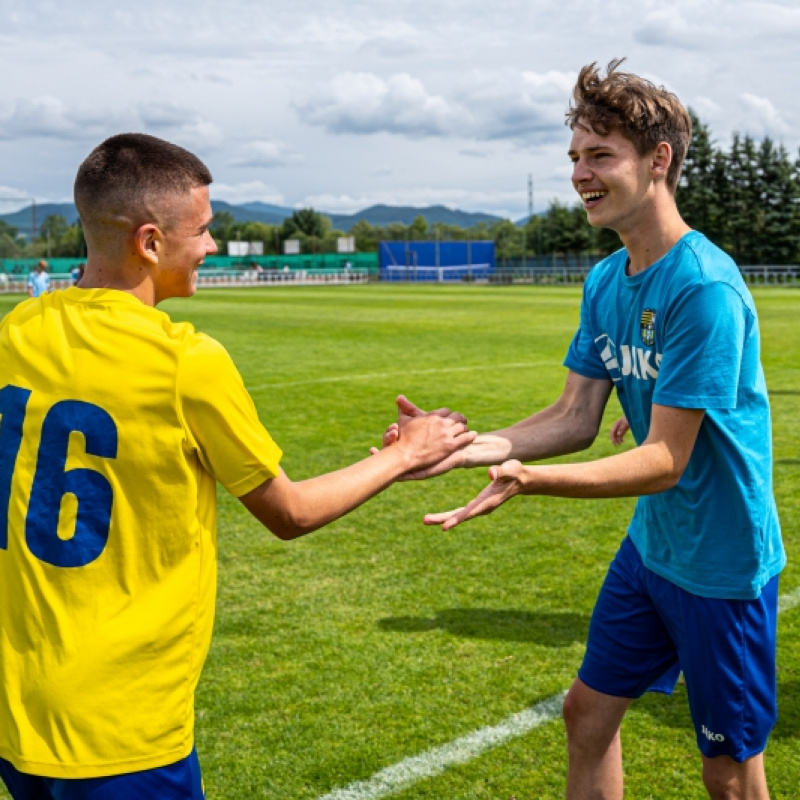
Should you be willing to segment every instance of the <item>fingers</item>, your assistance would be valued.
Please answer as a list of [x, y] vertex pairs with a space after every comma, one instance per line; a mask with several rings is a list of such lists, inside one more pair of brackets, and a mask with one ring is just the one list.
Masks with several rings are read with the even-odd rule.
[[490, 484], [483, 489], [476, 497], [465, 506], [449, 512], [443, 512], [425, 515], [423, 522], [428, 525], [441, 524], [442, 530], [447, 531], [464, 521], [483, 515], [490, 514], [507, 500], [519, 491], [519, 479], [524, 468], [518, 460], [512, 459], [489, 469]]
[[613, 445], [617, 446], [623, 443], [626, 434], [630, 428], [625, 416], [613, 422], [610, 432], [610, 439]]
[[436, 525], [445, 523], [448, 520], [454, 515], [464, 510], [462, 506], [460, 508], [451, 510], [451, 511], [426, 514], [423, 519], [424, 524], [429, 525]]
[[427, 413], [418, 407], [404, 396], [401, 393], [396, 399], [396, 403], [400, 414], [412, 417], [423, 416]]
[[382, 446], [387, 447], [393, 444], [398, 440], [400, 435], [398, 423], [392, 423], [384, 433], [382, 440]]

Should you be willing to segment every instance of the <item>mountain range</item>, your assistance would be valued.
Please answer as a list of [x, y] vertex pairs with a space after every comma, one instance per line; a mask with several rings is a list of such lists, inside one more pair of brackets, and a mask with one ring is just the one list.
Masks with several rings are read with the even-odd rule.
[[[410, 224], [419, 215], [423, 216], [429, 225], [440, 223], [468, 228], [480, 223], [491, 224], [500, 221], [502, 217], [485, 213], [460, 211], [440, 205], [422, 207], [404, 206], [374, 205], [353, 214], [340, 214], [320, 212], [329, 217], [335, 229], [345, 231], [361, 220], [375, 226], [385, 226], [392, 223]], [[216, 214], [222, 211], [230, 213], [237, 222], [257, 221], [272, 225], [279, 225], [297, 209], [255, 201], [237, 205], [217, 200], [211, 200], [212, 210]], [[36, 215], [35, 226], [39, 227], [48, 215], [62, 215], [71, 226], [79, 217], [73, 203], [42, 203], [35, 206]], [[34, 225], [32, 207], [28, 206], [18, 211], [0, 215], [0, 219], [16, 228], [24, 235], [28, 235]]]

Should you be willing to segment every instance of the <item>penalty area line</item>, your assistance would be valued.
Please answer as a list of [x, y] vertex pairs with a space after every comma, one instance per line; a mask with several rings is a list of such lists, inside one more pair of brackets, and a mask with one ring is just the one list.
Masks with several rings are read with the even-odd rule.
[[[452, 766], [467, 763], [487, 751], [526, 734], [560, 716], [566, 691], [542, 701], [536, 705], [510, 716], [495, 726], [481, 728], [449, 743], [408, 758], [378, 772], [367, 780], [355, 782], [319, 797], [318, 800], [376, 800], [393, 795], [424, 779], [438, 776]], [[778, 598], [778, 614], [800, 606], [800, 587]]]
[[307, 385], [379, 379], [409, 376], [463, 372], [527, 368], [553, 366], [552, 362], [534, 362], [532, 363], [513, 363], [465, 366], [440, 367], [431, 369], [415, 370], [405, 370], [401, 372], [391, 372], [364, 374], [356, 374], [318, 378], [287, 382], [263, 384], [246, 388], [251, 393], [268, 389], [282, 388]]

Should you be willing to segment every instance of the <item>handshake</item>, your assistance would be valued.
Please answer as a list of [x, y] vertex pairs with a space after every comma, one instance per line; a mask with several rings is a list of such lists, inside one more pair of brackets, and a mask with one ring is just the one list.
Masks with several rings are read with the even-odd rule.
[[[372, 447], [369, 452], [374, 455], [389, 447], [400, 447], [408, 451], [410, 467], [399, 480], [420, 480], [438, 476], [458, 467], [478, 466], [483, 463], [480, 459], [481, 441], [477, 433], [468, 429], [467, 418], [462, 414], [444, 407], [428, 413], [422, 410], [401, 394], [397, 399], [398, 421], [389, 425], [383, 435], [381, 448]], [[442, 530], [448, 530], [456, 525], [473, 517], [490, 513], [509, 498], [521, 492], [525, 468], [518, 460], [509, 460], [498, 466], [492, 466], [489, 470], [490, 484], [466, 506], [448, 511], [425, 515], [424, 523], [428, 525], [442, 524]], [[494, 439], [497, 437], [481, 437], [485, 439]]]

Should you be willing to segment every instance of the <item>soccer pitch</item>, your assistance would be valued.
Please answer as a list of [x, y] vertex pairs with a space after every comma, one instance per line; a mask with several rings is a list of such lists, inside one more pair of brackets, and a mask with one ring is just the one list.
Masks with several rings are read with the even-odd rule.
[[[294, 542], [281, 543], [252, 520], [238, 502], [220, 490], [218, 615], [212, 647], [197, 696], [197, 744], [209, 799], [317, 800], [352, 785], [339, 799], [364, 800], [390, 796], [410, 800], [539, 800], [564, 796], [566, 756], [562, 722], [556, 717], [426, 778], [409, 774], [405, 789], [381, 794], [371, 777], [400, 763], [498, 725], [568, 689], [580, 662], [594, 598], [632, 512], [633, 499], [597, 501], [518, 497], [494, 514], [445, 532], [421, 525], [422, 514], [460, 505], [486, 483], [485, 469], [453, 473], [424, 483], [399, 484], [331, 527]], [[367, 285], [346, 287], [201, 291], [193, 298], [163, 304], [173, 318], [189, 320], [228, 347], [269, 431], [284, 451], [283, 468], [296, 480], [364, 458], [395, 416], [394, 396], [401, 391], [426, 409], [446, 405], [468, 414], [472, 428], [482, 431], [511, 424], [556, 398], [567, 374], [561, 363], [578, 320], [579, 288]], [[787, 596], [800, 586], [794, 562], [800, 517], [800, 291], [776, 288], [755, 291], [762, 327], [763, 358], [773, 410], [776, 494], [790, 562], [782, 577], [780, 595]], [[706, 798], [683, 686], [672, 697], [648, 696], [633, 706], [622, 728], [628, 798], [686, 800]], [[772, 798], [798, 798], [800, 779], [800, 607], [782, 612], [779, 624], [779, 720], [766, 753]], [[620, 408], [612, 398], [601, 433], [591, 450], [568, 459], [596, 458], [614, 452], [607, 433]], [[0, 314], [20, 299], [0, 296]]]

